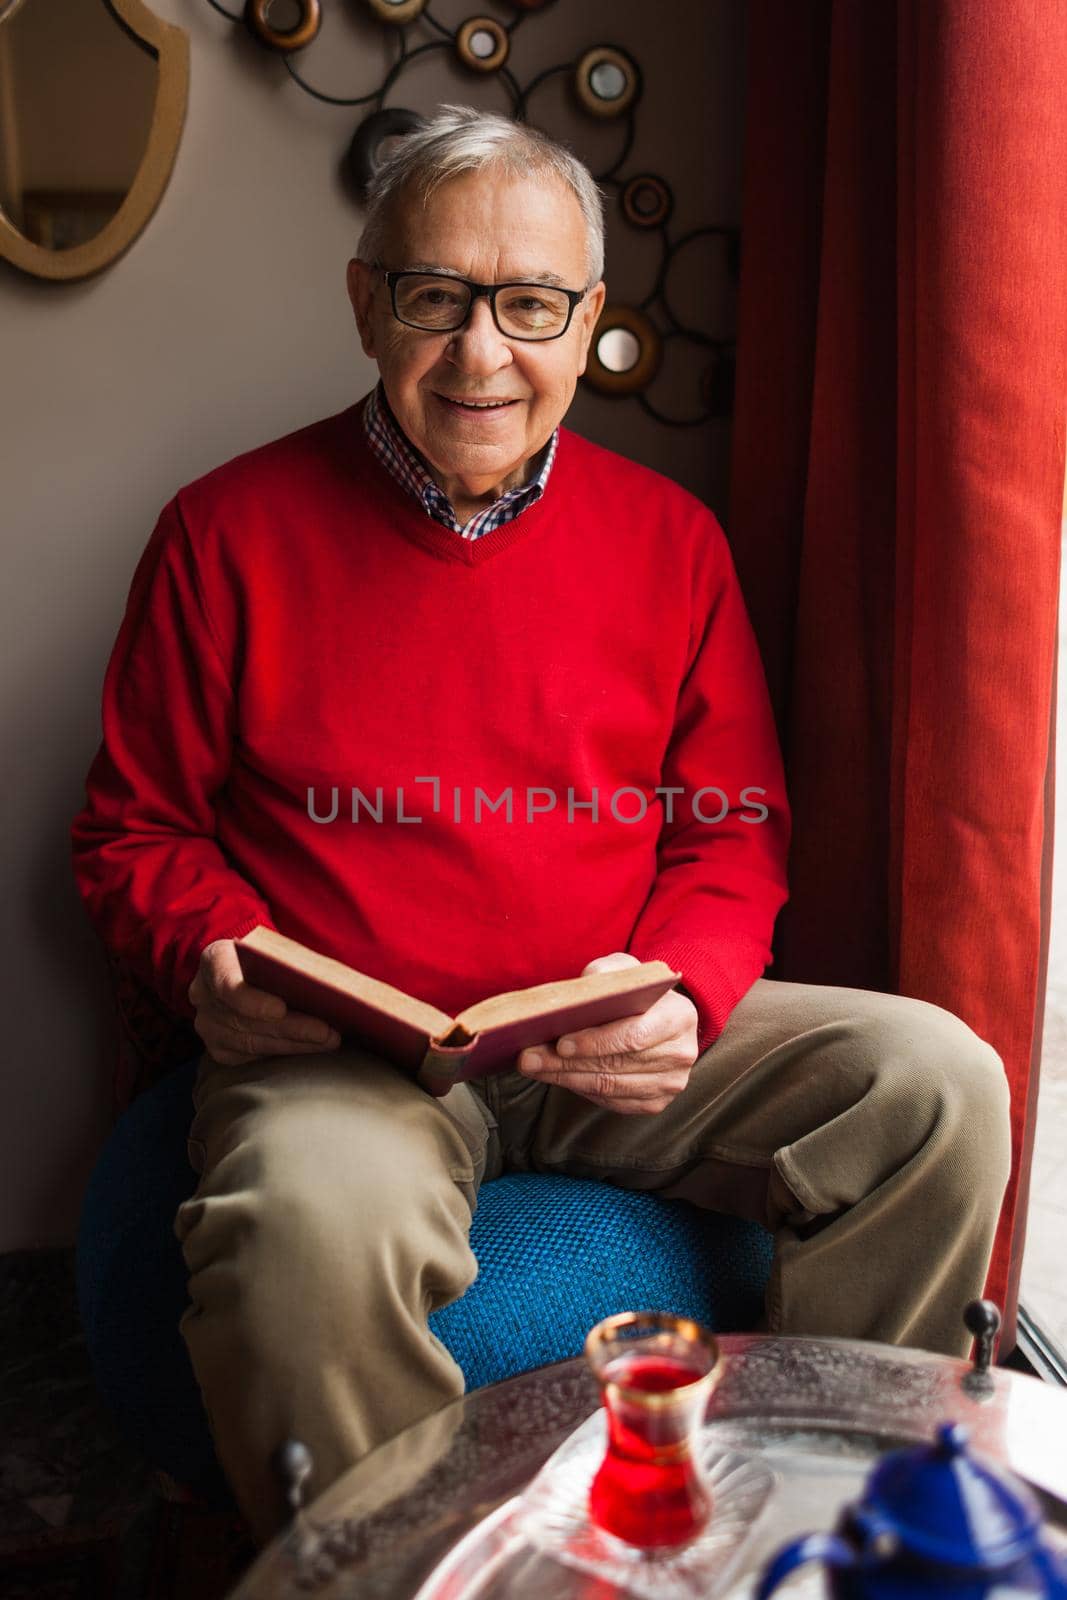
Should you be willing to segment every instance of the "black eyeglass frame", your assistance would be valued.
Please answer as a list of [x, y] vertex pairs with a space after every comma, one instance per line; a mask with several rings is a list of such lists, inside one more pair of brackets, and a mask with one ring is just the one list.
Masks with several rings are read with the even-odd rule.
[[[427, 333], [455, 333], [465, 327], [473, 311], [476, 300], [482, 296], [488, 298], [494, 323], [503, 337], [523, 342], [549, 342], [564, 336], [570, 327], [575, 309], [588, 293], [588, 288], [578, 291], [558, 285], [528, 280], [515, 280], [494, 284], [482, 284], [448, 273], [423, 272], [411, 269], [389, 270], [380, 263], [375, 263], [390, 291], [393, 314], [401, 324]], [[397, 310], [396, 285], [404, 276], [435, 279], [465, 286], [472, 297], [462, 321], [451, 328], [433, 329], [408, 321]], [[526, 287], [547, 290], [566, 296], [568, 301], [568, 312], [563, 327], [556, 333], [545, 335], [517, 335], [502, 328], [497, 313], [496, 296], [499, 291], [516, 287]]]

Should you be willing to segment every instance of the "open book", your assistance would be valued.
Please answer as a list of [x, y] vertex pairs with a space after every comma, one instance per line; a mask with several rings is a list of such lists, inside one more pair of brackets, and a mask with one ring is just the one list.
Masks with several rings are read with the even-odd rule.
[[577, 977], [498, 994], [469, 1007], [455, 1017], [262, 925], [235, 943], [244, 980], [257, 988], [281, 997], [292, 1007], [328, 1022], [344, 1037], [364, 1044], [411, 1072], [430, 1093], [443, 1096], [453, 1084], [513, 1067], [518, 1053], [527, 1046], [554, 1041], [567, 1032], [642, 1013], [683, 977], [663, 961], [652, 961], [619, 970]]

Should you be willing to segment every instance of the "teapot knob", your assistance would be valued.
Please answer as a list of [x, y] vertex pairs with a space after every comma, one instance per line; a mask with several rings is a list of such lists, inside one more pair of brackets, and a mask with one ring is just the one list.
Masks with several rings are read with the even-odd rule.
[[963, 1387], [976, 1396], [991, 1394], [993, 1388], [993, 1381], [990, 1369], [994, 1354], [996, 1339], [1001, 1327], [1001, 1314], [997, 1305], [990, 1300], [976, 1299], [968, 1304], [964, 1313], [964, 1324], [976, 1340], [973, 1368], [963, 1380]]
[[960, 1455], [967, 1447], [970, 1435], [966, 1427], [954, 1422], [940, 1424], [936, 1429], [935, 1438], [936, 1453], [941, 1459], [950, 1460]]

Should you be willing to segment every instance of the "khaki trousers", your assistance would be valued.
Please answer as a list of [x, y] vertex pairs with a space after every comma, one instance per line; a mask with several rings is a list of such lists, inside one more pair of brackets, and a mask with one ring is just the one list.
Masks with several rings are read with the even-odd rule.
[[263, 1059], [235, 1068], [201, 1057], [188, 1150], [201, 1181], [174, 1221], [188, 1269], [191, 1304], [181, 1322], [221, 1463], [255, 1537], [264, 1541], [278, 1529], [285, 1509], [269, 1462], [280, 1441], [294, 1435], [310, 1446], [316, 1467], [308, 1490], [316, 1495], [367, 1452], [464, 1391], [461, 1370], [427, 1327], [427, 1314], [459, 1297], [477, 1275], [468, 1235], [479, 1183], [512, 1169], [591, 1177], [759, 1220], [773, 1230], [775, 1247], [765, 1324], [772, 1334], [856, 1336], [961, 1355], [969, 1348], [960, 1313], [982, 1289], [1009, 1164], [1008, 1090], [998, 1054], [956, 1017], [934, 1005], [896, 995], [760, 979], [739, 1003], [718, 1040], [696, 1061], [687, 1088], [658, 1115], [622, 1115], [597, 1108], [572, 1092], [507, 1073], [434, 1099], [395, 1068], [360, 1049]]

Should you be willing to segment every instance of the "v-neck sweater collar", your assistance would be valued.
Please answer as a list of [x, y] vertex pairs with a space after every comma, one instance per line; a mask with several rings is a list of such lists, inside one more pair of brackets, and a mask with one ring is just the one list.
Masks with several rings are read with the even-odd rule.
[[407, 493], [373, 452], [367, 439], [362, 414], [365, 398], [340, 415], [346, 423], [346, 443], [362, 482], [378, 499], [389, 523], [411, 541], [442, 560], [476, 568], [502, 551], [533, 535], [553, 519], [557, 507], [564, 501], [572, 464], [572, 438], [568, 430], [560, 426], [555, 460], [541, 497], [512, 520], [474, 540], [466, 540], [436, 521]]
[[404, 433], [391, 410], [381, 379], [364, 400], [362, 415], [364, 430], [372, 451], [404, 489], [434, 518], [463, 538], [478, 539], [493, 528], [515, 517], [541, 497], [552, 467], [558, 442], [558, 428], [554, 430], [547, 444], [527, 462], [528, 480], [504, 493], [461, 526], [454, 505], [429, 472], [428, 464]]

